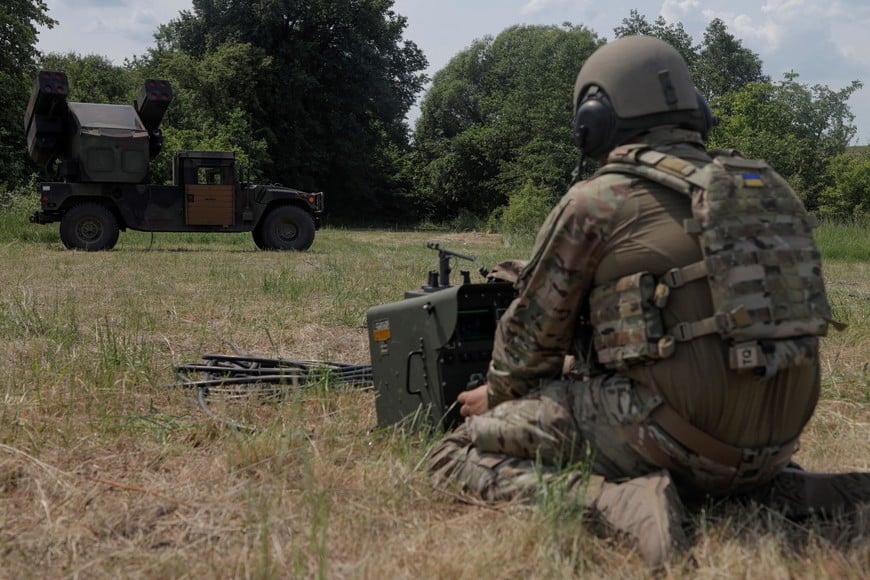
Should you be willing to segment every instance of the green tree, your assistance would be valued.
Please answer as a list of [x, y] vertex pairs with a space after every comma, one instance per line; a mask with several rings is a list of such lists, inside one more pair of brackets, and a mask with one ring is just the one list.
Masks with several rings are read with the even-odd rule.
[[26, 175], [29, 167], [26, 153], [25, 138], [22, 125], [27, 102], [36, 72], [35, 59], [38, 55], [36, 48], [38, 26], [53, 27], [56, 22], [47, 15], [47, 7], [43, 0], [5, 0], [0, 6], [0, 104], [0, 184], [15, 187]]
[[73, 52], [65, 53], [50, 53], [42, 57], [39, 63], [39, 69], [64, 72], [67, 76], [70, 90], [68, 97], [68, 101], [116, 104], [131, 104], [138, 87], [133, 73], [129, 68], [113, 65], [109, 59], [103, 56], [92, 54], [83, 56]]
[[864, 147], [856, 152], [847, 152], [831, 159], [828, 165], [828, 172], [830, 179], [820, 195], [820, 209], [823, 214], [839, 218], [854, 217], [863, 220], [870, 218], [870, 149]]
[[576, 163], [577, 152], [570, 135], [572, 108], [570, 97], [574, 79], [580, 66], [600, 43], [595, 34], [584, 28], [567, 24], [562, 26], [514, 26], [497, 35], [479, 40], [453, 58], [435, 77], [422, 103], [415, 134], [417, 174], [416, 191], [420, 206], [428, 218], [443, 221], [454, 218], [463, 210], [472, 212], [484, 219], [496, 208], [505, 204], [511, 194], [528, 183], [552, 200], [564, 193], [570, 183], [572, 166]]
[[140, 77], [168, 79], [173, 87], [173, 101], [162, 122], [164, 138], [164, 153], [157, 157], [152, 164], [153, 180], [168, 181], [171, 177], [171, 153], [181, 149], [234, 150], [247, 168], [252, 179], [261, 179], [265, 168], [269, 165], [269, 155], [264, 131], [257, 131], [251, 126], [255, 113], [261, 111], [260, 93], [250, 90], [271, 64], [271, 58], [265, 55], [263, 50], [246, 43], [228, 43], [217, 46], [199, 58], [178, 50], [163, 50], [158, 58], [133, 63]]
[[407, 20], [392, 10], [393, 0], [354, 0], [340, 3], [330, 0], [257, 0], [242, 3], [223, 0], [193, 0], [193, 11], [185, 11], [156, 33], [156, 46], [146, 58], [148, 66], [160, 69], [182, 54], [196, 62], [223, 51], [239, 51], [247, 64], [234, 63], [227, 52], [219, 53], [222, 69], [207, 77], [204, 69], [189, 90], [191, 107], [216, 98], [215, 105], [228, 115], [237, 107], [244, 113], [253, 132], [267, 143], [268, 153], [265, 174], [301, 188], [327, 191], [331, 216], [358, 216], [379, 211], [388, 203], [385, 197], [398, 189], [395, 149], [408, 150], [409, 144], [405, 116], [426, 79], [421, 72], [426, 66], [426, 59], [414, 43], [402, 39]]
[[614, 29], [615, 38], [636, 35], [654, 36], [670, 43], [683, 57], [691, 69], [699, 56], [692, 37], [685, 30], [682, 23], [668, 24], [662, 16], [657, 17], [654, 23], [650, 24], [646, 17], [633, 8], [629, 16], [623, 19], [621, 25]]
[[702, 43], [697, 49], [697, 57], [692, 64], [693, 76], [697, 87], [709, 102], [732, 91], [741, 89], [751, 82], [765, 82], [769, 80], [762, 72], [762, 62], [757, 54], [742, 46], [742, 42], [729, 33], [725, 24], [717, 18], [712, 20], [706, 28]]
[[820, 192], [827, 186], [827, 163], [845, 151], [856, 132], [847, 99], [863, 85], [860, 81], [854, 81], [838, 92], [822, 85], [807, 86], [798, 82], [796, 73], [788, 73], [781, 82], [753, 82], [738, 90], [733, 90], [717, 99], [715, 110], [721, 121], [711, 134], [710, 145], [714, 147], [735, 147], [748, 157], [765, 159], [790, 182], [810, 210], [818, 209]]

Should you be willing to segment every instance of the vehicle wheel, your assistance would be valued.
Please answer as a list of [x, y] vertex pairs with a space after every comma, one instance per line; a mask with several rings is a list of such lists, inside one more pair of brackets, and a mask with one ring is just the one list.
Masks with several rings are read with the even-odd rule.
[[262, 226], [262, 239], [264, 243], [265, 249], [280, 250], [307, 250], [314, 241], [315, 228], [313, 218], [301, 208], [287, 205], [274, 207], [265, 217]]
[[60, 223], [60, 237], [66, 248], [90, 251], [112, 250], [118, 240], [119, 230], [117, 219], [109, 209], [101, 204], [88, 202], [77, 205], [65, 213]]
[[263, 235], [263, 231], [262, 227], [258, 226], [252, 230], [252, 237], [254, 242], [258, 249], [263, 250], [267, 250], [268, 248], [264, 239]]

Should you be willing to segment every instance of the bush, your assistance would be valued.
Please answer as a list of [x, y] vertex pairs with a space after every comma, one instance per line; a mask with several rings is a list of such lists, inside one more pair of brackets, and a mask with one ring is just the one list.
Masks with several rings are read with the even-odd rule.
[[862, 148], [859, 152], [842, 154], [835, 157], [828, 163], [828, 172], [829, 178], [827, 187], [823, 190], [820, 196], [820, 211], [827, 216], [839, 218], [852, 218], [865, 219], [870, 217], [870, 151]]
[[37, 189], [37, 176], [33, 175], [27, 185], [23, 185], [13, 189], [0, 191], [0, 244], [15, 241], [48, 242], [55, 242], [59, 240], [59, 234], [56, 227], [35, 225], [29, 222], [29, 216], [39, 209], [39, 200], [36, 194]]
[[523, 187], [511, 194], [507, 205], [493, 212], [490, 221], [492, 228], [506, 235], [534, 236], [537, 232], [553, 208], [555, 201], [548, 188], [536, 185], [528, 180]]

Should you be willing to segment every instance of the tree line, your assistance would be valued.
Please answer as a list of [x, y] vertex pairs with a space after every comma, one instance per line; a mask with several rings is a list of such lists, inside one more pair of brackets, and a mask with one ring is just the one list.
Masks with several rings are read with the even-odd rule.
[[[7, 0], [0, 9], [0, 102], [0, 189], [16, 189], [45, 168], [34, 167], [27, 158], [21, 120], [37, 69], [62, 70], [69, 76], [71, 101], [131, 103], [145, 78], [170, 79], [175, 97], [163, 121], [164, 151], [152, 164], [152, 181], [169, 181], [171, 152], [178, 149], [234, 149], [254, 178], [326, 193], [330, 221], [349, 224], [430, 222], [449, 225], [532, 231], [570, 184], [578, 153], [570, 138], [572, 84], [581, 65], [606, 38], [580, 24], [510, 27], [496, 36], [475, 40], [429, 80], [425, 55], [414, 42], [403, 37], [408, 20], [393, 10], [393, 0], [333, 0], [228, 2], [224, 0], [193, 0], [192, 8], [155, 30], [153, 47], [118, 66], [103, 56], [36, 52], [37, 27], [55, 25], [43, 0]], [[748, 156], [766, 159], [791, 182], [810, 210], [834, 216], [869, 214], [870, 152], [846, 150], [857, 132], [847, 99], [863, 85], [857, 80], [839, 90], [801, 83], [797, 72], [776, 81], [764, 74], [762, 60], [731, 34], [721, 20], [712, 20], [697, 43], [678, 22], [651, 21], [634, 9], [613, 32], [613, 37], [647, 33], [667, 40], [687, 59], [696, 84], [720, 121], [709, 136], [710, 147], [735, 147]], [[414, 128], [405, 117], [428, 84]]]

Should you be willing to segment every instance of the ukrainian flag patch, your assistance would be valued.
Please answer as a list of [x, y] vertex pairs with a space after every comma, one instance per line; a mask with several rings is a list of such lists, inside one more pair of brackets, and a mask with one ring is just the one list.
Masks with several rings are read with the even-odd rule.
[[762, 187], [763, 183], [760, 174], [751, 172], [744, 172], [742, 175], [743, 183], [745, 187]]

